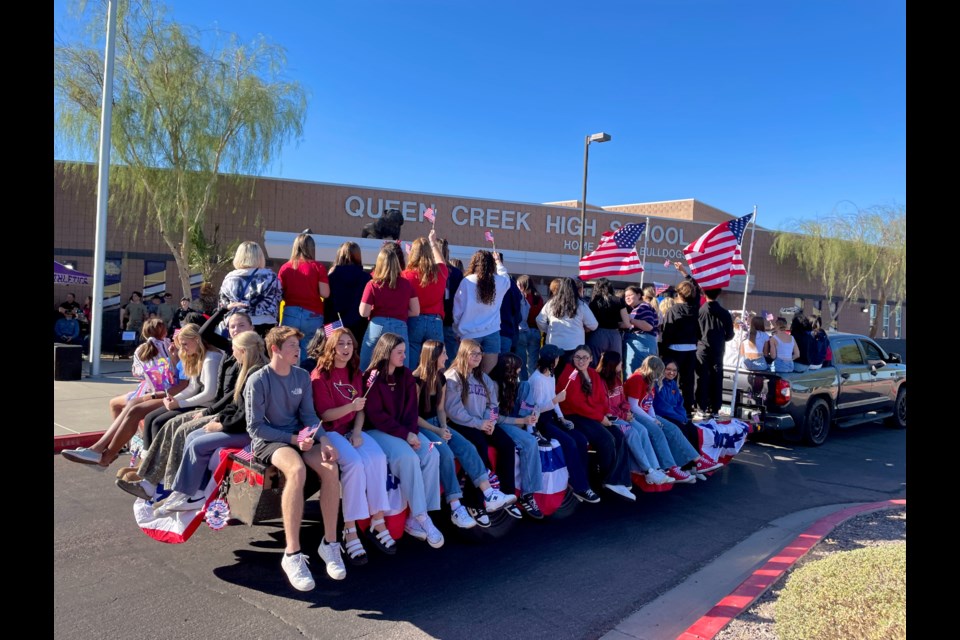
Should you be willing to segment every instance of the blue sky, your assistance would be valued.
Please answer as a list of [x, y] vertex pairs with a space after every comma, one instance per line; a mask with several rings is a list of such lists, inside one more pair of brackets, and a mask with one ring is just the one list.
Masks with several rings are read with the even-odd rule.
[[[554, 2], [356, 1], [169, 0], [173, 19], [203, 29], [218, 28], [249, 39], [259, 33], [288, 50], [288, 77], [303, 84], [310, 94], [304, 138], [289, 147], [264, 176], [536, 203], [581, 198], [584, 135], [605, 131], [614, 139], [590, 149], [588, 202], [603, 205], [693, 198], [739, 216], [758, 206], [758, 224], [777, 229], [792, 219], [812, 218], [859, 207], [906, 205], [906, 21], [904, 0], [691, 0]], [[64, 0], [54, 0], [54, 37], [72, 39], [78, 30]]]

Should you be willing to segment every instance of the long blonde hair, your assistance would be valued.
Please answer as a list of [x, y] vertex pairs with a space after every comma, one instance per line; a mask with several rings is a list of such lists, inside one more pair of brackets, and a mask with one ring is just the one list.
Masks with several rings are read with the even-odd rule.
[[407, 269], [411, 270], [417, 273], [419, 277], [420, 286], [424, 287], [437, 281], [439, 269], [433, 255], [433, 250], [427, 238], [423, 237], [418, 237], [413, 243], [407, 261]]
[[649, 386], [655, 384], [657, 389], [661, 389], [665, 366], [663, 360], [656, 356], [647, 356], [637, 370], [644, 378]]
[[400, 264], [394, 249], [389, 244], [385, 244], [380, 250], [378, 254], [374, 269], [371, 274], [372, 280], [381, 285], [386, 284], [390, 289], [394, 289], [400, 276], [401, 270]]
[[[183, 364], [184, 373], [188, 376], [193, 377], [199, 377], [206, 354], [211, 347], [204, 342], [200, 334], [200, 330], [199, 326], [193, 323], [188, 323], [182, 326], [175, 339], [177, 345], [180, 350], [180, 360]], [[183, 339], [189, 339], [195, 339], [198, 344], [197, 352], [193, 354], [185, 354], [181, 348]]]
[[290, 258], [290, 262], [294, 268], [298, 267], [301, 262], [310, 262], [315, 261], [315, 242], [312, 236], [306, 233], [300, 233], [294, 241]]
[[490, 396], [490, 390], [487, 386], [485, 380], [482, 366], [478, 364], [471, 373], [469, 361], [469, 352], [476, 350], [483, 352], [480, 343], [471, 339], [461, 340], [458, 352], [450, 368], [454, 370], [461, 384], [461, 400], [465, 405], [469, 397], [468, 383], [468, 378], [472, 376], [478, 383], [487, 389], [488, 399]]
[[269, 364], [269, 360], [266, 356], [264, 340], [254, 331], [246, 331], [235, 336], [232, 342], [233, 346], [243, 350], [243, 355], [240, 363], [241, 367], [234, 391], [233, 403], [239, 406], [241, 402], [243, 391], [247, 378], [253, 367]]

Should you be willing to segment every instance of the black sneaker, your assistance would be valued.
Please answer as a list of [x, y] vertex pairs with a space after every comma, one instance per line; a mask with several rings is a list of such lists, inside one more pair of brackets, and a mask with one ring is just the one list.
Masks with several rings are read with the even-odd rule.
[[522, 519], [523, 515], [519, 508], [515, 503], [503, 508], [503, 511], [509, 515], [517, 519]]
[[578, 500], [582, 502], [595, 503], [600, 503], [600, 496], [591, 489], [588, 489], [583, 492], [574, 491], [573, 494]]
[[538, 520], [543, 519], [544, 515], [537, 504], [533, 494], [528, 494], [521, 496], [518, 502], [528, 514], [531, 517]]
[[491, 523], [488, 513], [484, 508], [476, 508], [468, 507], [468, 512], [474, 519], [480, 528], [486, 528], [490, 527]]

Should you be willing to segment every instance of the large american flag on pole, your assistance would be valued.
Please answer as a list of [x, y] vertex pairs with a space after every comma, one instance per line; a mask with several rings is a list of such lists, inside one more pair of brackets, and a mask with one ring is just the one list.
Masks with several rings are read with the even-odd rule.
[[740, 246], [745, 229], [754, 215], [750, 213], [742, 217], [718, 225], [684, 248], [684, 254], [693, 277], [703, 290], [728, 287], [732, 275], [747, 275], [742, 260]]
[[579, 260], [579, 276], [583, 281], [602, 277], [618, 277], [639, 273], [643, 271], [639, 257], [636, 251], [636, 244], [645, 229], [645, 223], [632, 223], [623, 226], [615, 232], [609, 231], [605, 232], [597, 248], [589, 254]]

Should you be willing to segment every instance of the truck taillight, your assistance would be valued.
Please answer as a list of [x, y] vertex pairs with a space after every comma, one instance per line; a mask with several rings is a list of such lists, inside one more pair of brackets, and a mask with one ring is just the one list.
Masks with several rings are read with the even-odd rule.
[[789, 382], [783, 379], [777, 379], [775, 387], [774, 404], [778, 406], [783, 406], [789, 404], [791, 397], [791, 390]]

